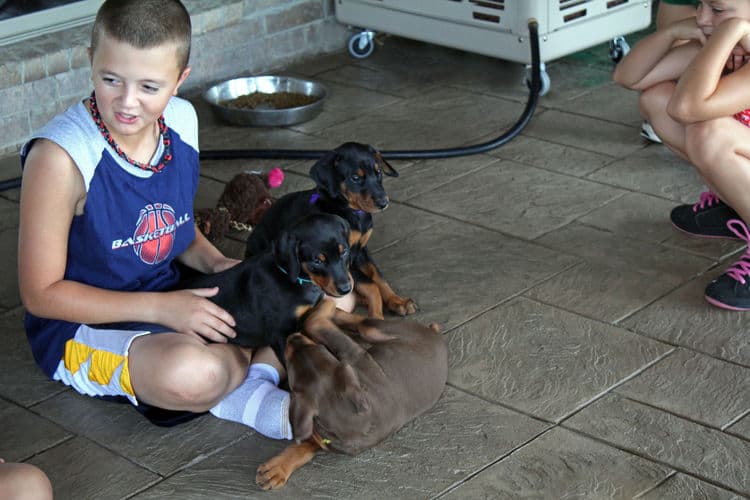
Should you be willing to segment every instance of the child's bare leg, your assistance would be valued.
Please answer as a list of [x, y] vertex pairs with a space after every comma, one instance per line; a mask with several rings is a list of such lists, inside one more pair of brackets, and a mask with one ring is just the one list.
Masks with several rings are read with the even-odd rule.
[[286, 377], [286, 373], [284, 365], [281, 362], [276, 355], [275, 351], [269, 347], [258, 348], [252, 359], [251, 364], [264, 364], [272, 366], [278, 373], [280, 380], [284, 380]]
[[288, 417], [289, 393], [278, 388], [283, 371], [272, 350], [266, 347], [257, 350], [251, 361], [248, 351], [231, 344], [206, 343], [199, 338], [173, 333], [164, 333], [138, 337], [132, 343], [128, 360], [132, 385], [138, 399], [148, 404], [167, 409], [200, 412], [208, 411], [220, 418], [248, 425], [265, 436], [277, 439], [291, 439], [292, 435]]
[[[738, 238], [750, 244], [750, 230], [745, 222], [750, 220], [750, 149], [747, 145], [750, 141], [750, 128], [729, 117], [689, 125], [687, 129], [690, 159], [697, 167], [705, 178], [717, 189], [719, 194], [734, 211], [735, 216], [726, 218], [726, 228]], [[708, 284], [705, 290], [705, 298], [709, 303], [722, 308], [738, 311], [750, 311], [750, 248], [747, 248], [737, 261], [722, 274]]]
[[[287, 376], [282, 363], [271, 348], [265, 347], [260, 349], [255, 353], [245, 380], [216, 405], [210, 409], [211, 413], [218, 417], [246, 424], [268, 437], [292, 439], [292, 431], [288, 416], [290, 397], [289, 393], [278, 388], [278, 383]], [[343, 307], [354, 308], [354, 299], [351, 295], [338, 299], [338, 303]]]
[[689, 158], [707, 182], [724, 201], [729, 205], [746, 221], [750, 221], [750, 146], [750, 128], [729, 117], [692, 124], [687, 127], [687, 151]]
[[53, 490], [49, 480], [44, 472], [37, 467], [30, 464], [20, 463], [4, 463], [0, 458], [0, 496], [5, 500], [52, 500], [53, 496]]
[[207, 343], [196, 337], [174, 333], [162, 333], [137, 337], [130, 347], [128, 362], [132, 386], [139, 400], [154, 406], [167, 409], [200, 412], [206, 411], [215, 405], [242, 382], [246, 377], [249, 361], [248, 356], [239, 347], [229, 344]]
[[687, 159], [686, 153], [685, 126], [681, 123], [671, 118], [667, 112], [667, 105], [674, 92], [676, 86], [675, 82], [662, 82], [647, 89], [640, 94], [639, 102], [641, 114], [651, 125], [664, 144], [680, 158]]

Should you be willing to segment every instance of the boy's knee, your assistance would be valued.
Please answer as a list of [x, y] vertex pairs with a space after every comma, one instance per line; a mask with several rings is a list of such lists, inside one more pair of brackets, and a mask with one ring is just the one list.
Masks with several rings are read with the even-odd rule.
[[171, 397], [189, 407], [209, 409], [225, 396], [233, 384], [236, 385], [236, 380], [243, 379], [233, 372], [240, 366], [235, 363], [229, 363], [220, 356], [216, 355], [203, 346], [181, 346], [173, 351], [165, 361], [161, 375], [164, 384], [162, 389], [169, 393]]

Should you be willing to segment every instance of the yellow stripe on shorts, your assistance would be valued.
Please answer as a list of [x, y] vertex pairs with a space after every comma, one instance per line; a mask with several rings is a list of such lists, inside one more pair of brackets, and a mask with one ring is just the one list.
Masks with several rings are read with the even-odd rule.
[[80, 365], [84, 363], [90, 356], [94, 349], [84, 344], [79, 343], [72, 339], [70, 339], [65, 343], [64, 361], [66, 369], [72, 374], [75, 374], [80, 369]]
[[75, 341], [73, 338], [66, 342], [64, 359], [65, 367], [71, 374], [75, 374], [80, 368], [90, 357], [91, 361], [89, 368], [88, 379], [101, 385], [109, 385], [116, 371], [122, 366], [122, 370], [120, 374], [119, 383], [122, 389], [127, 393], [134, 396], [129, 374], [127, 359], [125, 356], [107, 351], [94, 349], [91, 347]]

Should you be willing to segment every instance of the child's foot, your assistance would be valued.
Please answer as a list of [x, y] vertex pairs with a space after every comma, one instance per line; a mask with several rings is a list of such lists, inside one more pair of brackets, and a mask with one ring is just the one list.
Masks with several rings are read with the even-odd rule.
[[679, 205], [672, 210], [670, 216], [671, 221], [675, 228], [694, 236], [719, 238], [742, 239], [728, 226], [728, 222], [733, 219], [740, 219], [739, 215], [730, 207], [721, 201], [715, 193], [707, 191], [700, 194], [700, 201], [692, 205]]
[[[718, 307], [738, 311], [750, 310], [750, 248], [748, 248], [739, 260], [731, 266], [720, 276], [707, 285], [705, 292], [705, 297], [708, 302]], [[750, 242], [750, 233], [746, 225], [739, 218], [728, 221], [727, 227], [740, 239]]]
[[278, 388], [280, 377], [278, 371], [273, 366], [262, 363], [250, 365], [246, 380], [218, 404], [209, 410], [212, 414], [222, 419], [229, 420], [247, 425], [267, 437], [275, 439], [293, 439], [293, 434], [289, 418], [290, 394]]
[[643, 121], [641, 126], [641, 130], [640, 135], [648, 141], [653, 143], [662, 144], [662, 140], [658, 136], [648, 121]]

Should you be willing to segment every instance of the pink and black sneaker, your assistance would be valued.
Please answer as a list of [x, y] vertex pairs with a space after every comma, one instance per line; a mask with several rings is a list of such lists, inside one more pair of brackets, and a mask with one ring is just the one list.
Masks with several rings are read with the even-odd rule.
[[740, 219], [739, 215], [730, 207], [719, 199], [717, 195], [709, 190], [700, 194], [700, 198], [698, 202], [692, 205], [680, 205], [674, 208], [670, 214], [671, 221], [675, 228], [693, 236], [715, 238], [742, 239], [728, 227], [728, 222], [733, 219]]
[[[705, 292], [705, 297], [708, 302], [718, 307], [736, 311], [745, 311], [750, 310], [750, 246], [741, 257], [720, 276], [707, 285]], [[728, 228], [737, 238], [750, 243], [750, 232], [744, 222], [738, 219], [734, 219], [727, 222]]]

